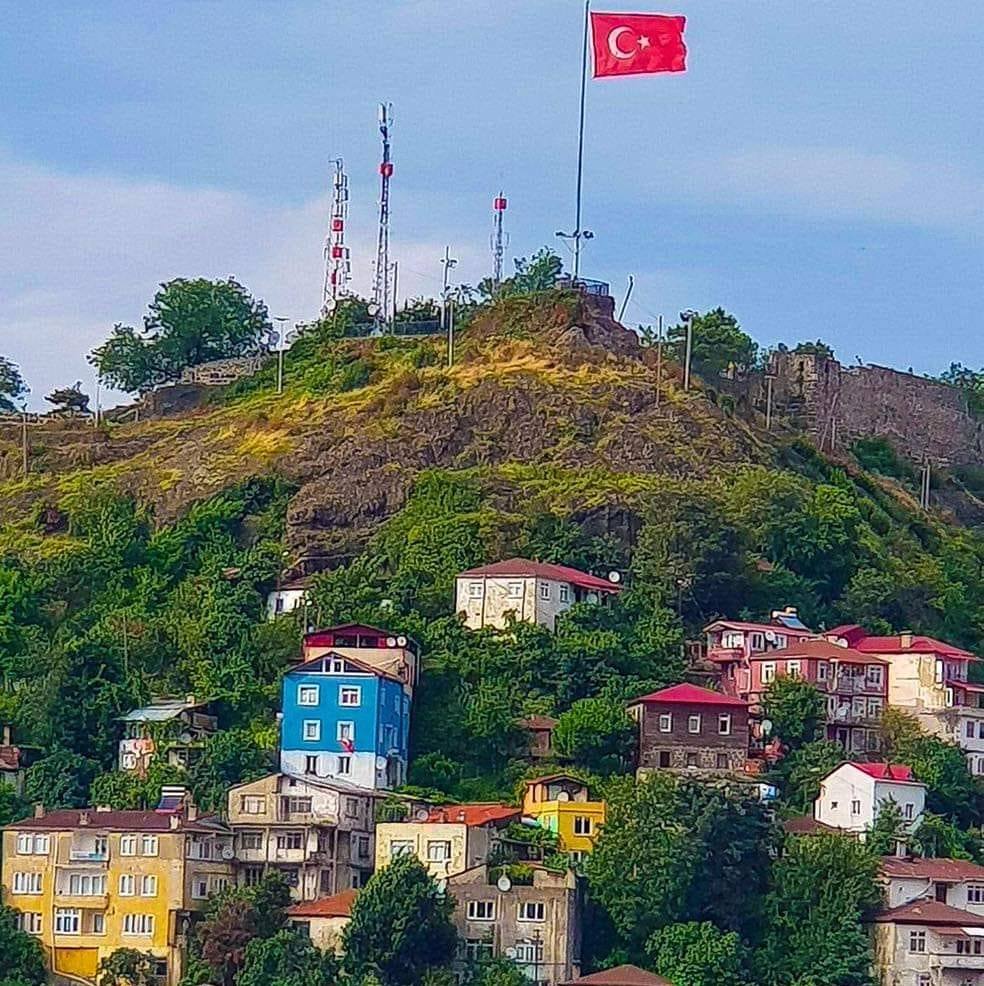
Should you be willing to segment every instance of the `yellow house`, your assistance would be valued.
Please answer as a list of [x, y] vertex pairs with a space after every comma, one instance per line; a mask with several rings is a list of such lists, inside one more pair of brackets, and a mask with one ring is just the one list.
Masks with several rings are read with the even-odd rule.
[[214, 817], [199, 817], [193, 806], [171, 811], [117, 811], [101, 808], [44, 812], [40, 805], [34, 817], [3, 828], [2, 890], [4, 902], [16, 911], [21, 929], [40, 938], [50, 973], [80, 982], [95, 984], [99, 962], [121, 947], [150, 953], [159, 961], [153, 972], [164, 986], [175, 986], [181, 977], [185, 945], [197, 911], [202, 910], [208, 897], [232, 884], [232, 848], [230, 831]]
[[599, 831], [605, 820], [605, 802], [591, 800], [588, 788], [583, 782], [568, 774], [555, 774], [526, 781], [523, 802], [523, 815], [535, 818], [541, 826], [557, 834], [559, 850], [580, 855], [591, 851]]

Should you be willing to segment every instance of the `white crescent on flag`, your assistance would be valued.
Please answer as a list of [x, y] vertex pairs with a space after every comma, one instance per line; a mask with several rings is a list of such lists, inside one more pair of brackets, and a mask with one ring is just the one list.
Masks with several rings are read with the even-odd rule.
[[618, 47], [618, 42], [620, 37], [625, 33], [632, 33], [630, 28], [626, 26], [620, 26], [615, 28], [609, 33], [608, 40], [608, 46], [611, 53], [615, 58], [622, 60], [631, 58], [635, 53], [635, 51], [626, 52]]

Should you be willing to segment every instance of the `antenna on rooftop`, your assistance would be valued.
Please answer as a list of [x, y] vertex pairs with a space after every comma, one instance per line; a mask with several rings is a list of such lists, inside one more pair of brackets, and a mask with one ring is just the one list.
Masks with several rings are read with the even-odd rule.
[[349, 195], [348, 180], [340, 157], [334, 161], [334, 173], [332, 185], [332, 200], [329, 219], [329, 229], [325, 241], [324, 255], [325, 271], [323, 294], [322, 316], [326, 316], [334, 310], [339, 300], [348, 295], [351, 272], [350, 252], [345, 243], [345, 229], [347, 220]]
[[392, 121], [392, 104], [379, 103], [379, 127], [382, 143], [382, 158], [379, 168], [381, 187], [379, 207], [379, 219], [371, 312], [376, 328], [376, 332], [380, 333], [389, 316], [393, 292], [392, 287], [393, 270], [389, 258], [390, 179], [393, 173], [393, 165], [391, 161], [390, 128]]
[[501, 189], [499, 195], [495, 197], [493, 204], [493, 230], [490, 243], [493, 261], [493, 289], [497, 290], [502, 282], [503, 274], [503, 265], [504, 251], [509, 241], [508, 233], [503, 233], [503, 221], [508, 202]]

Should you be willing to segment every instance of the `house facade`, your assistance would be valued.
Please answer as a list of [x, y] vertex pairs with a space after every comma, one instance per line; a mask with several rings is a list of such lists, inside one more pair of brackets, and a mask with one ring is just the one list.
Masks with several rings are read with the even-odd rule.
[[182, 976], [184, 956], [189, 934], [209, 895], [222, 891], [233, 882], [232, 839], [230, 830], [213, 817], [199, 817], [192, 806], [176, 811], [115, 811], [99, 808], [45, 812], [40, 808], [35, 817], [7, 826], [3, 831], [3, 871], [4, 902], [15, 910], [19, 927], [41, 941], [50, 973], [65, 980], [95, 984], [99, 962], [121, 948], [130, 948], [151, 954], [157, 962], [152, 972], [164, 986], [176, 986]]
[[285, 878], [296, 901], [308, 901], [364, 885], [373, 871], [374, 801], [373, 793], [349, 784], [316, 781], [278, 773], [229, 789], [227, 814], [234, 837], [238, 884], [249, 886], [259, 882], [267, 871], [276, 871]]
[[145, 707], [132, 710], [120, 718], [124, 732], [119, 744], [118, 763], [119, 769], [144, 775], [155, 760], [161, 759], [173, 766], [187, 768], [195, 763], [207, 738], [217, 731], [218, 722], [208, 703], [196, 701], [194, 695], [181, 699], [166, 698], [155, 700]]
[[879, 871], [879, 877], [885, 889], [885, 900], [889, 907], [899, 907], [914, 901], [930, 899], [973, 913], [979, 918], [984, 917], [984, 867], [970, 861], [945, 858], [934, 858], [889, 856], [883, 859]]
[[349, 889], [328, 897], [292, 905], [287, 912], [290, 926], [322, 951], [332, 951], [339, 955], [342, 951], [342, 936], [351, 916], [351, 910], [359, 891], [355, 889]]
[[960, 746], [965, 753], [970, 771], [977, 776], [984, 776], [984, 708], [981, 704], [984, 686], [968, 681], [968, 665], [980, 660], [972, 653], [931, 637], [919, 636], [907, 632], [891, 636], [873, 636], [856, 624], [834, 628], [826, 635], [828, 639], [844, 644], [864, 654], [880, 657], [890, 664], [888, 702], [912, 713], [927, 731]]
[[641, 776], [655, 769], [693, 769], [727, 771], [741, 771], [747, 759], [749, 740], [749, 722], [748, 703], [742, 699], [690, 684], [679, 684], [636, 699], [628, 704], [628, 710], [638, 724], [638, 771]]
[[15, 743], [11, 726], [4, 724], [0, 730], [0, 783], [6, 783], [19, 794], [23, 794], [27, 768], [41, 756], [41, 750], [36, 747], [26, 747]]
[[520, 883], [483, 865], [450, 877], [448, 889], [456, 903], [452, 918], [458, 931], [460, 946], [455, 965], [457, 972], [462, 975], [476, 962], [495, 957], [510, 959], [531, 982], [552, 986], [569, 981], [580, 973], [582, 948], [581, 899], [577, 877], [570, 871], [559, 873], [535, 865], [527, 883]]
[[565, 774], [554, 774], [526, 781], [522, 808], [524, 816], [534, 818], [539, 825], [558, 835], [558, 850], [580, 857], [591, 851], [605, 819], [605, 802], [591, 799], [588, 786], [575, 777]]
[[749, 657], [748, 693], [742, 695], [750, 702], [753, 712], [760, 711], [761, 701], [770, 683], [780, 677], [793, 677], [805, 680], [825, 694], [827, 707], [825, 731], [827, 740], [839, 743], [845, 750], [857, 753], [876, 751], [880, 745], [879, 722], [888, 701], [891, 666], [887, 660], [872, 654], [864, 654], [848, 646], [821, 639], [800, 639], [785, 647]]
[[509, 824], [520, 820], [522, 814], [518, 808], [497, 804], [465, 804], [420, 810], [421, 818], [405, 822], [378, 822], [376, 828], [376, 848], [375, 865], [377, 869], [385, 867], [398, 855], [408, 854], [416, 856], [436, 879], [447, 878], [486, 862], [501, 833]]
[[390, 631], [362, 624], [350, 623], [311, 631], [304, 635], [302, 649], [302, 663], [331, 652], [355, 659], [401, 680], [410, 696], [418, 681], [420, 672], [420, 647], [412, 638]]
[[268, 619], [272, 620], [280, 616], [304, 609], [307, 604], [310, 582], [310, 578], [301, 578], [282, 583], [267, 595], [267, 613]]
[[554, 631], [558, 617], [577, 602], [604, 602], [614, 597], [620, 590], [620, 585], [570, 567], [515, 558], [461, 572], [456, 579], [456, 611], [467, 627], [478, 630], [483, 628], [506, 629], [514, 622], [535, 623]]
[[821, 782], [819, 795], [814, 804], [814, 820], [830, 827], [859, 834], [862, 838], [873, 825], [884, 805], [890, 802], [897, 803], [904, 822], [910, 831], [917, 828], [925, 807], [926, 786], [915, 780], [909, 766], [886, 763], [859, 763], [847, 762], [834, 769]]
[[398, 677], [351, 657], [330, 649], [284, 674], [282, 689], [281, 772], [298, 777], [337, 781], [369, 789], [394, 788], [406, 782], [411, 697]]
[[544, 759], [553, 757], [555, 753], [553, 745], [553, 733], [558, 721], [552, 717], [543, 715], [531, 715], [517, 721], [517, 726], [526, 733], [529, 739], [528, 750], [528, 756], [532, 759]]

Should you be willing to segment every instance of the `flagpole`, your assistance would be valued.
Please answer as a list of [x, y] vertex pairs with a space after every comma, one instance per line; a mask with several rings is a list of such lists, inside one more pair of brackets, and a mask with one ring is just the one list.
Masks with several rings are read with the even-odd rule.
[[575, 280], [578, 276], [580, 268], [582, 196], [583, 161], [587, 70], [588, 39], [590, 12], [590, 0], [585, 0], [585, 6], [581, 63], [581, 76], [578, 150], [576, 188], [576, 210], [574, 234], [574, 266], [573, 273]]

